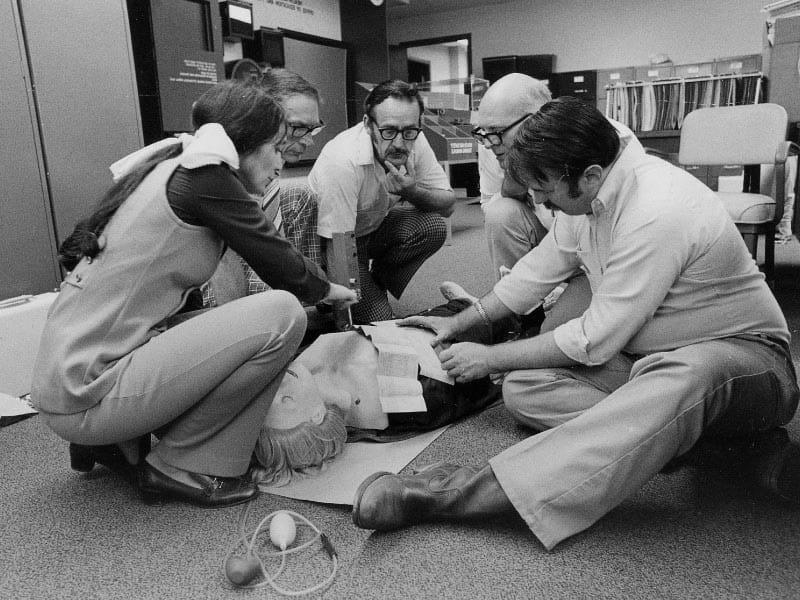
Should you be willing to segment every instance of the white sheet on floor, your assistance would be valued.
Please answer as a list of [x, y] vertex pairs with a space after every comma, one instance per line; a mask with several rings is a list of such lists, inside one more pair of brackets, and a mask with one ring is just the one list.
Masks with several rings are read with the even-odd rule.
[[33, 367], [48, 311], [57, 293], [44, 293], [34, 296], [21, 296], [0, 301], [0, 392], [16, 397], [29, 394]]
[[378, 471], [388, 471], [397, 473], [409, 463], [423, 450], [445, 431], [446, 426], [429, 432], [425, 432], [406, 440], [388, 443], [358, 442], [345, 444], [343, 452], [327, 465], [320, 473], [302, 478], [295, 478], [288, 485], [280, 487], [261, 485], [261, 491], [286, 497], [323, 503], [351, 505], [356, 491], [361, 482], [370, 475]]

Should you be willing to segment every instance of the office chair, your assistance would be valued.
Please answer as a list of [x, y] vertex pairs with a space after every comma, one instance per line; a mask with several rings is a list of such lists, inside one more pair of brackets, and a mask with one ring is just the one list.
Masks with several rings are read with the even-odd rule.
[[[753, 258], [757, 261], [758, 237], [764, 235], [764, 271], [768, 284], [774, 284], [774, 241], [776, 226], [783, 216], [786, 194], [787, 157], [800, 153], [800, 147], [787, 140], [788, 117], [784, 108], [775, 103], [697, 109], [686, 115], [681, 129], [678, 162], [683, 167], [744, 165], [743, 190], [734, 192], [718, 191], [718, 195], [743, 237]], [[769, 190], [761, 190], [760, 165], [774, 169], [774, 181]], [[707, 183], [716, 189], [713, 175]]]

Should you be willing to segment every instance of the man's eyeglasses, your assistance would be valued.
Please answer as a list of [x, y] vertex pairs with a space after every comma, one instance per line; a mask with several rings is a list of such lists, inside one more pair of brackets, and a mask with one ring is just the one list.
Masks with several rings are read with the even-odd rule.
[[378, 131], [382, 139], [386, 141], [394, 140], [399, 133], [401, 135], [403, 140], [412, 141], [418, 137], [422, 129], [418, 127], [411, 127], [400, 129], [389, 127], [383, 128], [377, 127], [377, 122], [372, 117], [368, 117], [370, 121], [375, 124]]
[[533, 114], [531, 113], [527, 113], [506, 127], [498, 131], [488, 132], [481, 127], [477, 127], [472, 130], [471, 133], [473, 137], [478, 143], [483, 144], [488, 141], [491, 146], [498, 146], [503, 144], [503, 134], [512, 128], [525, 120]]
[[310, 126], [305, 124], [297, 124], [287, 123], [288, 134], [287, 137], [294, 139], [299, 139], [307, 135], [316, 136], [325, 126], [324, 122], [320, 121], [321, 122], [317, 125]]

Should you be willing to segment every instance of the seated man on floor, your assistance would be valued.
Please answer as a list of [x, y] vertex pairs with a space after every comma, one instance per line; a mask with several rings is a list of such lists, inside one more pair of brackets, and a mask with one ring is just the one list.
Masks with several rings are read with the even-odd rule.
[[361, 528], [388, 530], [428, 521], [481, 519], [518, 514], [547, 549], [592, 525], [674, 460], [702, 444], [723, 449], [727, 464], [759, 488], [787, 501], [800, 502], [800, 446], [790, 441], [784, 426], [794, 415], [800, 394], [789, 348], [790, 334], [782, 311], [716, 194], [686, 172], [646, 153], [630, 133], [615, 128], [599, 111], [574, 98], [564, 97], [548, 103], [522, 124], [506, 160], [512, 177], [533, 191], [534, 200], [559, 211], [550, 232], [483, 298], [452, 318], [410, 317], [403, 323], [433, 329], [436, 344], [444, 344], [469, 327], [528, 312], [579, 266], [586, 271], [593, 295], [586, 312], [539, 336], [490, 346], [456, 342], [439, 353], [444, 368], [458, 381], [467, 382], [491, 373], [506, 372], [502, 388], [505, 405], [520, 423], [540, 431], [476, 468], [440, 464], [416, 475], [375, 474], [362, 483], [354, 499], [353, 520]]
[[[287, 69], [277, 68], [266, 70], [259, 84], [267, 88], [284, 110], [287, 127], [287, 139], [282, 154], [285, 161], [290, 164], [298, 162], [309, 147], [314, 145], [313, 138], [324, 126], [319, 116], [320, 95], [317, 89], [301, 76]], [[259, 201], [267, 217], [284, 236], [305, 256], [322, 267], [323, 263], [317, 229], [317, 198], [307, 185], [300, 183], [286, 183], [276, 176], [267, 187]], [[227, 250], [217, 270], [209, 283], [203, 289], [203, 306], [215, 306], [243, 296], [264, 291], [270, 289], [233, 250]]]
[[362, 299], [352, 309], [354, 322], [361, 323], [391, 319], [393, 315], [386, 292], [398, 299], [420, 266], [444, 244], [447, 229], [444, 219], [453, 212], [454, 198], [449, 182], [420, 128], [423, 102], [416, 88], [397, 79], [378, 84], [366, 98], [363, 121], [338, 135], [324, 146], [309, 175], [309, 184], [319, 199], [318, 235], [329, 241], [335, 233], [355, 231]]

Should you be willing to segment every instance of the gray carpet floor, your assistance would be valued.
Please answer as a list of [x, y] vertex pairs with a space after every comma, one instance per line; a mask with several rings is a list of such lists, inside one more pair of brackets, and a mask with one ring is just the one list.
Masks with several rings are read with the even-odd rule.
[[[275, 509], [291, 509], [303, 514], [329, 535], [338, 552], [340, 568], [334, 582], [321, 596], [334, 599], [499, 598], [722, 598], [767, 599], [800, 597], [800, 509], [783, 505], [757, 494], [742, 483], [690, 468], [658, 476], [592, 527], [547, 553], [525, 526], [514, 521], [430, 525], [382, 534], [357, 529], [351, 523], [349, 507], [320, 505], [263, 494], [251, 504], [247, 525], [251, 527]], [[180, 504], [142, 505], [126, 481], [101, 467], [86, 476], [69, 470], [67, 445], [34, 418], [0, 429], [0, 598], [147, 598], [280, 598], [270, 589], [247, 591], [233, 589], [223, 574], [222, 564], [228, 550], [236, 540], [242, 507], [208, 511]], [[491, 288], [479, 207], [462, 201], [453, 219], [453, 242], [422, 267], [395, 310], [404, 315], [439, 303], [438, 282], [451, 278], [479, 294]], [[416, 467], [441, 459], [476, 465], [529, 434], [510, 419], [501, 405], [452, 426], [411, 464]], [[778, 248], [778, 296], [793, 330], [795, 357], [800, 356], [800, 244], [795, 240]], [[291, 588], [301, 588], [325, 578], [330, 564], [320, 551], [291, 556], [282, 583]], [[789, 426], [793, 439], [800, 439], [800, 417]]]

